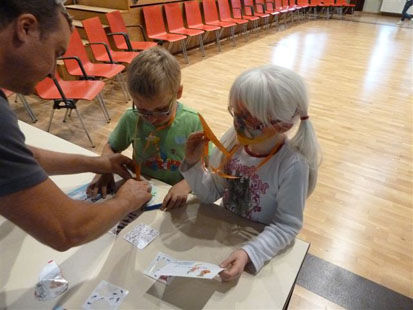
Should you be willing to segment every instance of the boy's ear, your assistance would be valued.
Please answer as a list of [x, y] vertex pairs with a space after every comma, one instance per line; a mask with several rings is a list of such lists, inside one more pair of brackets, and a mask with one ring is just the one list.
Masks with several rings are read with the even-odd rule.
[[177, 93], [176, 99], [180, 99], [182, 95], [183, 91], [183, 85], [180, 85], [178, 90]]

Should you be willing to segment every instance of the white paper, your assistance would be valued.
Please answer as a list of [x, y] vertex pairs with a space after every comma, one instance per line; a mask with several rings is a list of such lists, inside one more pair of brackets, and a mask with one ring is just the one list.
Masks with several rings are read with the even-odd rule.
[[220, 272], [224, 269], [214, 264], [204, 262], [194, 261], [177, 261], [173, 262], [169, 262], [163, 267], [156, 271], [154, 275], [157, 277], [164, 276], [173, 276], [186, 277], [208, 279], [212, 279]]
[[89, 310], [96, 309], [100, 309], [117, 310], [123, 301], [126, 296], [129, 292], [126, 290], [120, 287], [103, 280], [99, 284], [85, 302], [82, 306], [82, 309]]
[[171, 262], [175, 262], [176, 260], [170, 256], [161, 252], [159, 252], [144, 272], [144, 274], [160, 282], [165, 284], [169, 284], [172, 280], [172, 277], [162, 276], [156, 274], [159, 270], [167, 264]]
[[124, 236], [124, 239], [128, 241], [134, 245], [139, 249], [143, 249], [159, 235], [159, 231], [156, 230], [145, 224], [142, 223], [138, 225]]

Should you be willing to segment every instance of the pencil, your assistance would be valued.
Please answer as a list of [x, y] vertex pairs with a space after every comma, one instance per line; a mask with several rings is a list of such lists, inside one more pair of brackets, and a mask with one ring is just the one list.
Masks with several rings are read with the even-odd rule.
[[139, 181], [140, 181], [141, 177], [140, 179], [141, 175], [141, 168], [140, 163], [135, 162], [135, 172], [136, 176], [135, 179]]

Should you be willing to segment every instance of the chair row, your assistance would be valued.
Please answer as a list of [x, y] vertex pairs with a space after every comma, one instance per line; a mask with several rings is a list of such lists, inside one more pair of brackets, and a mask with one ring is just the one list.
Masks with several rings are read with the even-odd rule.
[[[202, 2], [194, 1], [187, 1], [183, 2], [184, 11], [179, 3], [170, 3], [163, 5], [143, 6], [143, 14], [148, 38], [160, 43], [169, 42], [168, 49], [176, 42], [180, 42], [186, 63], [190, 62], [187, 55], [187, 43], [193, 37], [198, 36], [202, 56], [205, 56], [204, 42], [210, 32], [215, 32], [216, 44], [220, 52], [220, 38], [224, 29], [229, 29], [232, 42], [235, 46], [235, 39], [236, 27], [240, 25], [242, 34], [246, 35], [248, 31], [248, 23], [252, 22], [252, 30], [257, 30], [260, 23], [265, 27], [269, 27], [273, 23], [277, 26], [280, 18], [284, 17], [284, 23], [291, 22], [296, 18], [302, 19], [312, 10], [315, 17], [318, 13], [316, 9], [327, 10], [327, 17], [330, 13], [330, 8], [340, 9], [343, 14], [343, 8], [354, 8], [355, 4], [347, 4], [346, 0], [310, 0], [257, 0], [202, 0]], [[166, 18], [165, 24], [162, 10], [164, 10]]]
[[[89, 42], [84, 45], [78, 30], [74, 29], [69, 41], [65, 54], [58, 59], [63, 60], [66, 69], [69, 74], [78, 78], [78, 80], [63, 80], [56, 69], [54, 77], [44, 79], [36, 85], [36, 93], [41, 99], [54, 101], [53, 108], [50, 117], [47, 132], [51, 127], [55, 109], [66, 109], [64, 121], [71, 115], [71, 110], [75, 111], [93, 148], [94, 144], [83, 121], [76, 104], [80, 100], [86, 100], [90, 101], [97, 99], [107, 122], [110, 122], [110, 116], [107, 110], [104, 98], [101, 93], [105, 85], [104, 79], [115, 79], [120, 84], [126, 103], [130, 99], [122, 72], [126, 69], [125, 65], [130, 63], [140, 53], [136, 51], [147, 49], [157, 45], [153, 42], [141, 41], [131, 41], [119, 11], [106, 14], [112, 32], [106, 33], [99, 18], [95, 17], [83, 20], [82, 24]], [[113, 50], [109, 42], [108, 36], [113, 36], [115, 45], [118, 50]], [[89, 46], [93, 55], [94, 63], [90, 59], [85, 46]]]

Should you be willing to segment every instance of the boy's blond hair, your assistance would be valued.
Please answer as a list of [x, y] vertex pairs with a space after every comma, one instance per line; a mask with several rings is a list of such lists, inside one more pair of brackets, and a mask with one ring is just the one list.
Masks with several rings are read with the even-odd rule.
[[143, 51], [134, 59], [128, 68], [127, 75], [127, 83], [129, 91], [132, 96], [135, 95], [150, 98], [166, 94], [175, 95], [179, 89], [181, 81], [181, 73], [179, 64], [173, 55], [172, 55], [166, 50], [160, 47], [153, 47], [153, 48]]

